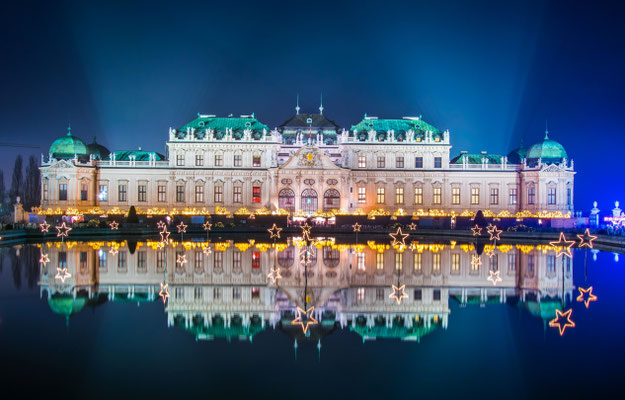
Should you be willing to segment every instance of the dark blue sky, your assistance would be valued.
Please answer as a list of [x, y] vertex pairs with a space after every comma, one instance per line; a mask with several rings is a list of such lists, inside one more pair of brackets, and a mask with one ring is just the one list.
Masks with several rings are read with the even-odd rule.
[[[223, 115], [255, 113], [260, 120], [273, 128], [294, 113], [295, 94], [299, 92], [303, 111], [316, 111], [323, 91], [325, 114], [347, 128], [367, 114], [382, 117], [420, 116], [441, 129], [450, 129], [454, 155], [462, 150], [506, 153], [522, 141], [528, 146], [542, 138], [547, 119], [551, 137], [563, 144], [576, 163], [576, 208], [587, 209], [595, 198], [606, 211], [614, 200], [625, 201], [622, 157], [625, 140], [623, 114], [625, 107], [625, 7], [614, 2], [452, 1], [424, 2], [248, 2], [103, 2], [97, 6], [88, 2], [22, 2], [5, 5], [0, 17], [0, 80], [0, 142], [31, 143], [42, 147], [34, 153], [46, 152], [52, 141], [64, 133], [70, 118], [74, 134], [89, 142], [94, 136], [112, 150], [142, 147], [163, 152], [168, 128], [181, 126], [199, 112]], [[17, 149], [0, 148], [1, 166], [9, 174]]]

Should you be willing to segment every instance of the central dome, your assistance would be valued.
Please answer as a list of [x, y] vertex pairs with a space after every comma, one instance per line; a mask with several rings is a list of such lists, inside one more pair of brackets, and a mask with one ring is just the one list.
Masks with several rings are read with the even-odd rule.
[[73, 158], [75, 155], [80, 156], [84, 156], [88, 154], [87, 147], [85, 143], [79, 138], [71, 135], [71, 127], [68, 127], [67, 135], [55, 140], [50, 147], [49, 153], [52, 157], [61, 159], [66, 158]]
[[558, 163], [568, 158], [567, 152], [561, 144], [556, 141], [549, 139], [547, 131], [545, 137], [542, 141], [531, 146], [527, 152], [527, 159], [536, 160], [540, 159], [544, 162], [549, 162]]

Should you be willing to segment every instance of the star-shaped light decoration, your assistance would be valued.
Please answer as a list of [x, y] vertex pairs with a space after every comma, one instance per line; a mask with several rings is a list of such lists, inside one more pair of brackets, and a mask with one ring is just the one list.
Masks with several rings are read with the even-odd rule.
[[417, 229], [417, 227], [416, 223], [412, 222], [411, 223], [407, 225], [408, 229], [413, 231]]
[[109, 225], [112, 231], [113, 230], [118, 230], [119, 226], [119, 223], [115, 221], [112, 221]]
[[178, 226], [177, 224], [178, 233], [186, 233], [187, 224], [186, 226], [182, 220]]
[[303, 235], [305, 233], [310, 234], [310, 232], [312, 227], [306, 223], [305, 224], [301, 226], [302, 231]]
[[40, 229], [42, 233], [48, 233], [51, 226], [52, 225], [48, 224], [45, 220], [40, 224], [39, 225]]
[[65, 280], [71, 277], [71, 275], [66, 267], [64, 268], [58, 268], [57, 266], [57, 272], [55, 276], [55, 279], [59, 280], [63, 283], [65, 283]]
[[44, 264], [41, 266], [45, 266], [50, 260], [48, 254], [42, 252], [41, 255], [40, 260], [39, 258], [39, 263]]
[[570, 258], [572, 258], [571, 247], [574, 245], [575, 241], [570, 241], [566, 240], [565, 234], [561, 231], [560, 236], [558, 241], [549, 242], [550, 245], [554, 247], [554, 251], [556, 252], [556, 258], [558, 258], [564, 254], [565, 255]]
[[473, 236], [480, 236], [483, 228], [479, 227], [480, 226], [476, 224], [472, 229], [471, 227], [472, 233], [473, 231]]
[[312, 261], [312, 257], [313, 253], [308, 249], [304, 246], [301, 251], [300, 254], [300, 263], [305, 266], [311, 265]]
[[161, 243], [162, 242], [166, 244], [169, 243], [169, 238], [170, 232], [165, 228], [160, 233], [161, 239]]
[[492, 258], [495, 254], [495, 249], [493, 248], [491, 248], [484, 253], [484, 254], [488, 256], [490, 258]]
[[313, 317], [313, 313], [315, 308], [316, 307], [312, 306], [306, 310], [305, 310], [298, 306], [297, 309], [297, 317], [290, 323], [293, 325], [301, 325], [304, 335], [306, 334], [310, 325], [315, 325], [319, 322]]
[[157, 223], [157, 228], [160, 230], [162, 230], [166, 228], [166, 224], [163, 220], [159, 220]]
[[210, 231], [212, 227], [212, 223], [210, 221], [206, 221], [203, 225], [203, 229], [206, 231]]
[[481, 265], [482, 264], [480, 256], [476, 254], [473, 254], [472, 257], [471, 262], [471, 266], [476, 267]]
[[353, 231], [354, 232], [360, 232], [361, 230], [362, 225], [357, 222], [356, 223], [352, 225]]
[[279, 239], [280, 237], [280, 233], [283, 229], [284, 228], [280, 228], [274, 223], [270, 229], [267, 229], [267, 230], [270, 234], [270, 239], [276, 238]]
[[211, 254], [212, 252], [211, 248], [209, 247], [211, 246], [205, 246], [203, 250], [203, 254], [207, 256]]
[[392, 284], [392, 292], [389, 296], [389, 298], [394, 299], [398, 305], [400, 305], [403, 299], [407, 299], [409, 297], [408, 296], [405, 292], [405, 284], [404, 284], [400, 286], [399, 287]]
[[277, 280], [281, 279], [282, 277], [280, 273], [280, 269], [278, 268], [272, 268], [267, 276], [268, 279], [271, 279], [274, 284], [275, 284]]
[[410, 234], [404, 234], [401, 229], [401, 227], [398, 227], [396, 233], [390, 233], [389, 236], [393, 239], [392, 246], [398, 246], [402, 247], [406, 247], [405, 240], [409, 235]]
[[588, 228], [586, 228], [585, 232], [582, 234], [577, 234], [577, 236], [580, 240], [579, 247], [586, 247], [592, 249], [593, 247], [593, 242], [597, 237], [597, 236], [590, 234], [590, 232]]
[[575, 327], [575, 323], [571, 320], [572, 308], [564, 312], [556, 308], [556, 317], [552, 320], [549, 321], [549, 327], [558, 327], [560, 336], [562, 336], [568, 327], [572, 328]]
[[187, 263], [186, 256], [186, 255], [182, 254], [184, 255], [178, 255], [177, 258], [176, 263], [180, 265], [181, 267], [185, 264]]
[[167, 300], [170, 296], [168, 290], [168, 284], [163, 282], [159, 284], [161, 288], [159, 292], [159, 297], [161, 297], [164, 304], [165, 304]]
[[491, 228], [488, 232], [490, 236], [490, 240], [501, 240], [500, 236], [503, 231], [504, 230], [497, 229], [497, 227], [496, 226], [492, 226], [492, 230]]
[[575, 299], [579, 302], [584, 302], [585, 307], [588, 308], [591, 301], [595, 301], [597, 300], [597, 296], [592, 293], [593, 289], [592, 285], [589, 288], [585, 289], [581, 287], [578, 287], [579, 293], [580, 293], [578, 297]]
[[56, 226], [55, 228], [57, 229], [57, 237], [68, 237], [68, 232], [72, 230], [72, 228], [68, 227], [64, 221], [60, 226]]
[[118, 247], [116, 246], [112, 246], [109, 251], [110, 254], [112, 255], [116, 255], [118, 252]]
[[492, 282], [493, 286], [496, 286], [498, 282], [502, 282], [502, 278], [500, 276], [500, 272], [499, 270], [495, 271], [491, 270], [489, 272], [489, 276], [486, 280]]

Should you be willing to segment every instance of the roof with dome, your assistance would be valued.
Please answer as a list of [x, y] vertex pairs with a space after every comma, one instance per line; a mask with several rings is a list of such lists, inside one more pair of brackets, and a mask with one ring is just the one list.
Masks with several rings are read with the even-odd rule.
[[239, 139], [243, 137], [244, 131], [249, 130], [252, 132], [252, 138], [255, 140], [261, 140], [264, 134], [270, 134], [269, 128], [257, 120], [254, 115], [237, 117], [230, 116], [228, 117], [218, 117], [214, 115], [204, 115], [198, 114], [198, 117], [192, 121], [175, 130], [175, 135], [177, 139], [185, 139], [188, 130], [192, 130], [195, 138], [199, 140], [204, 140], [207, 136], [207, 130], [212, 130], [215, 138], [219, 139], [223, 138], [227, 130], [232, 130], [234, 139]]
[[366, 134], [373, 129], [379, 135], [381, 134], [385, 136], [389, 131], [393, 131], [397, 140], [405, 138], [408, 131], [412, 131], [416, 133], [415, 139], [425, 140], [426, 132], [432, 132], [432, 138], [442, 140], [444, 139], [442, 131], [424, 121], [419, 117], [405, 117], [401, 119], [379, 119], [375, 117], [369, 117], [365, 115], [364, 119], [351, 127], [350, 131], [354, 133], [359, 140], [366, 140]]
[[87, 156], [88, 154], [87, 145], [79, 138], [71, 134], [71, 126], [68, 126], [68, 130], [66, 135], [54, 141], [50, 147], [48, 154], [55, 158], [60, 159], [74, 158], [76, 156]]
[[547, 130], [544, 139], [540, 142], [533, 145], [527, 150], [527, 159], [531, 161], [541, 159], [545, 163], [559, 163], [568, 158], [567, 152], [562, 145], [558, 142], [549, 138]]

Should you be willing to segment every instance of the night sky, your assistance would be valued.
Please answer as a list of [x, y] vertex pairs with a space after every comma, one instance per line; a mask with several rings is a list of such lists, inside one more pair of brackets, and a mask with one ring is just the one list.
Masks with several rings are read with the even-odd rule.
[[576, 163], [576, 209], [587, 210], [596, 199], [604, 211], [610, 209], [614, 200], [625, 202], [623, 151], [625, 147], [625, 23], [625, 6], [613, 2], [447, 1], [425, 2], [326, 2], [317, 0], [306, 2], [154, 2], [43, 2], [21, 1], [4, 4], [0, 16], [0, 83], [0, 142], [39, 145], [39, 149], [0, 147], [0, 166], [5, 170], [5, 184], [10, 186], [10, 174], [16, 151], [26, 155], [46, 153], [52, 141], [65, 133], [70, 120], [73, 133], [89, 143], [94, 137], [111, 150], [142, 148], [164, 152], [169, 127], [179, 127], [200, 113], [223, 115], [255, 113], [259, 120], [273, 128], [293, 115], [297, 92], [303, 112], [316, 112], [323, 92], [324, 114], [347, 129], [365, 114], [390, 118], [417, 115], [441, 129], [450, 129], [453, 157], [463, 150], [506, 154], [523, 141], [527, 147], [543, 138], [547, 120], [551, 138], [561, 142]]

